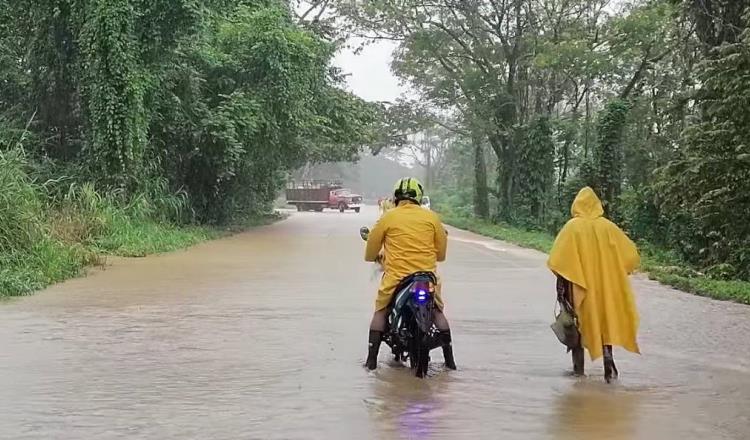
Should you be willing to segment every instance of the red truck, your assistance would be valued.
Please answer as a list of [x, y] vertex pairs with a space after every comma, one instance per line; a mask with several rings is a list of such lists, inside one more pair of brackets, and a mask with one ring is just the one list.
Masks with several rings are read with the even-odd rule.
[[288, 204], [296, 206], [298, 211], [313, 211], [320, 212], [327, 208], [332, 209], [337, 209], [342, 213], [347, 210], [352, 210], [359, 214], [362, 201], [362, 195], [354, 194], [348, 189], [344, 188], [341, 181], [304, 180], [298, 182], [292, 181], [288, 183], [286, 190], [286, 198]]

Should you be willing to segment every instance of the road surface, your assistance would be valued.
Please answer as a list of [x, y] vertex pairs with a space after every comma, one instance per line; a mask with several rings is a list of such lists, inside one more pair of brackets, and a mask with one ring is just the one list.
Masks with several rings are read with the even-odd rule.
[[750, 439], [750, 307], [713, 301], [677, 292], [640, 278], [635, 281], [642, 318], [640, 340], [643, 357], [615, 351], [622, 380], [611, 386], [604, 384], [601, 364], [587, 365], [588, 378], [569, 378], [570, 359], [550, 331], [555, 295], [552, 277], [544, 267], [544, 255], [459, 231], [451, 231], [447, 263], [442, 266], [447, 313], [452, 322], [458, 372], [443, 371], [438, 350], [429, 380], [414, 379], [408, 369], [390, 365], [384, 349], [378, 371], [369, 374], [362, 367], [376, 282], [371, 279], [371, 266], [362, 262], [363, 246], [357, 229], [376, 220], [374, 208], [361, 213], [299, 213], [284, 222], [167, 255], [116, 262], [106, 269], [0, 306], [0, 439], [531, 439]]

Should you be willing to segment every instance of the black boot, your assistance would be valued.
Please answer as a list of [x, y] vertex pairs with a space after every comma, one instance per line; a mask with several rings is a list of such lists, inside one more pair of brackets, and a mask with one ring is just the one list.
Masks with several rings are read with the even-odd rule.
[[584, 364], [585, 360], [584, 355], [584, 348], [579, 346], [573, 349], [572, 350], [573, 372], [574, 376], [584, 376]]
[[439, 330], [439, 340], [442, 346], [445, 363], [446, 368], [453, 370], [457, 369], [452, 348], [452, 339], [450, 330]]
[[377, 364], [379, 349], [381, 343], [383, 332], [373, 330], [369, 330], [369, 340], [368, 355], [365, 366], [370, 370], [374, 370], [377, 368]]
[[619, 373], [616, 367], [613, 357], [612, 346], [607, 344], [604, 348], [604, 358], [605, 380], [607, 383], [611, 383], [614, 380], [618, 380]]

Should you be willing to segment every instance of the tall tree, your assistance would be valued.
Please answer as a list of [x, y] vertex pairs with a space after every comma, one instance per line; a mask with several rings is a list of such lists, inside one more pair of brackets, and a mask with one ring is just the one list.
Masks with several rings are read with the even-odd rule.
[[684, 212], [693, 228], [674, 228], [676, 235], [674, 240], [687, 258], [705, 265], [725, 264], [730, 266], [724, 271], [750, 279], [750, 228], [745, 218], [750, 206], [750, 151], [747, 141], [750, 136], [750, 115], [746, 104], [750, 96], [750, 31], [746, 17], [743, 31], [737, 42], [725, 44], [713, 50], [711, 57], [700, 64], [698, 80], [703, 84], [696, 97], [701, 110], [698, 120], [686, 130], [683, 141], [685, 146], [678, 158], [663, 169], [659, 190], [664, 210], [676, 219]]

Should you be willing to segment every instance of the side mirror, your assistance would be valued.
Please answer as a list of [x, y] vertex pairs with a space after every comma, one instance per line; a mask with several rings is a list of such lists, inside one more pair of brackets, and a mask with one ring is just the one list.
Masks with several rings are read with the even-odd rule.
[[361, 227], [359, 231], [361, 239], [367, 242], [369, 235], [370, 231], [368, 227]]

